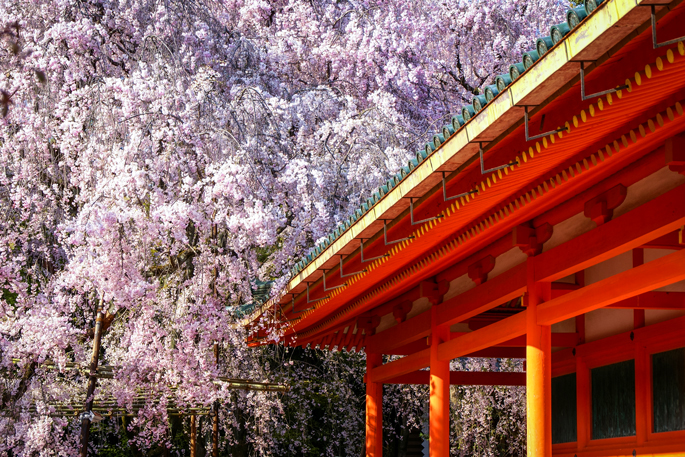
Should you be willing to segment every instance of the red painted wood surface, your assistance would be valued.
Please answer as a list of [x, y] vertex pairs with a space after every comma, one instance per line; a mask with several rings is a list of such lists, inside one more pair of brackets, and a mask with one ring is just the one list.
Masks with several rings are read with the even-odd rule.
[[437, 318], [437, 308], [435, 305], [431, 310], [431, 335], [429, 383], [430, 398], [429, 403], [430, 408], [429, 413], [429, 457], [449, 457], [450, 415], [450, 374], [449, 361], [438, 359], [438, 352], [439, 344], [449, 339], [449, 327], [439, 325]]
[[[365, 444], [367, 457], [382, 457], [383, 436], [382, 427], [382, 403], [383, 385], [379, 383], [373, 382], [367, 379], [366, 384], [366, 437]], [[367, 354], [367, 373], [371, 371], [374, 367], [381, 365], [383, 357], [379, 354]]]
[[[522, 372], [472, 372], [450, 371], [450, 385], [462, 385], [473, 386], [477, 385], [506, 386], [526, 386], [526, 374]], [[386, 382], [386, 384], [420, 384], [427, 385], [430, 381], [430, 371], [416, 371], [411, 373], [397, 377]]]
[[525, 330], [526, 334], [526, 395], [527, 417], [527, 456], [532, 457], [546, 457], [551, 456], [552, 450], [551, 424], [551, 325], [539, 325], [538, 320], [538, 306], [551, 298], [551, 283], [535, 283], [535, 257], [529, 257], [527, 263], [527, 288], [528, 306], [526, 312]]

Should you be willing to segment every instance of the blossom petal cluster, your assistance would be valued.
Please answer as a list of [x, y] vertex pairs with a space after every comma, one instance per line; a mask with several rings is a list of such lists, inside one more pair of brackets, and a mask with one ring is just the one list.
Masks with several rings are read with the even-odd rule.
[[[329, 386], [308, 383], [313, 375], [305, 356], [294, 358], [280, 347], [249, 349], [234, 310], [251, 301], [256, 281], [275, 281], [274, 292], [287, 281], [292, 265], [353, 211], [385, 178], [399, 169], [455, 112], [527, 50], [525, 45], [557, 19], [563, 8], [557, 0], [312, 0], [85, 0], [0, 0], [0, 51], [0, 88], [4, 99], [0, 130], [0, 410], [0, 455], [74, 455], [78, 446], [78, 422], [61, 414], [56, 405], [83, 402], [88, 376], [75, 368], [89, 365], [96, 315], [102, 310], [108, 322], [98, 363], [115, 368], [113, 378], [99, 380], [95, 399], [113, 398], [112, 409], [129, 412], [129, 444], [140, 449], [172, 445], [174, 419], [169, 411], [220, 406], [223, 447], [246, 445], [258, 455], [291, 455], [316, 448], [323, 455], [334, 455], [336, 447], [307, 437], [308, 414], [325, 409], [327, 437], [360, 448], [363, 440], [362, 356], [319, 353], [318, 366], [335, 373]], [[218, 380], [223, 377], [298, 384], [288, 395], [232, 391]], [[418, 425], [422, 392], [389, 390], [389, 409], [408, 401]], [[341, 404], [324, 408], [321, 398], [335, 398]]]

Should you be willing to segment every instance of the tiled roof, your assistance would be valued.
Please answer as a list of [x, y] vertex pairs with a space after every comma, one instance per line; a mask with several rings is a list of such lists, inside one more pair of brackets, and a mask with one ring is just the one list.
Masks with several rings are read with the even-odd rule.
[[569, 9], [566, 14], [567, 21], [559, 24], [553, 25], [550, 29], [550, 36], [538, 38], [535, 43], [535, 48], [524, 53], [521, 61], [510, 66], [509, 73], [496, 76], [494, 84], [486, 86], [482, 95], [474, 96], [472, 103], [463, 107], [460, 111], [460, 115], [453, 116], [450, 124], [444, 126], [441, 132], [434, 135], [407, 165], [383, 184], [342, 223], [326, 237], [324, 241], [318, 244], [305, 256], [294, 265], [291, 271], [293, 277], [301, 272], [336, 240], [359, 220], [391, 190], [398, 185], [409, 175], [411, 171], [428, 158], [437, 148], [454, 134], [465, 126], [468, 121], [484, 108], [534, 64], [538, 60], [575, 28], [593, 11], [606, 0], [584, 0], [584, 5]]

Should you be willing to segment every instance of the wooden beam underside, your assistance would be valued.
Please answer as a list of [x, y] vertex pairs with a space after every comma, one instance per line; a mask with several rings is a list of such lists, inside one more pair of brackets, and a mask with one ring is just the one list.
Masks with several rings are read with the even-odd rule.
[[[487, 372], [465, 371], [450, 371], [450, 385], [458, 385], [521, 386], [525, 386], [525, 372]], [[428, 385], [430, 377], [430, 372], [422, 370], [399, 376], [383, 383], [387, 384], [419, 384]]]
[[[685, 186], [682, 185], [609, 222], [535, 257], [535, 276], [538, 281], [553, 281], [643, 245], [651, 240], [665, 235], [685, 225]], [[538, 321], [540, 325], [550, 325], [596, 309], [625, 302], [653, 290], [685, 279], [685, 250], [680, 250], [666, 256], [555, 298], [539, 306]], [[505, 302], [514, 294], [522, 295], [526, 288], [525, 273], [527, 267], [524, 263], [486, 283], [439, 305], [438, 325], [451, 325]], [[440, 360], [448, 360], [480, 351], [524, 335], [526, 310], [515, 315], [441, 344], [438, 351]], [[402, 344], [410, 342], [409, 334], [422, 336], [430, 332], [430, 320], [424, 324], [420, 315], [367, 339], [367, 348], [391, 350], [394, 335], [402, 335]], [[377, 368], [370, 375], [375, 381], [382, 382], [428, 366], [428, 349]]]
[[[628, 251], [676, 230], [685, 224], [685, 186], [680, 186], [609, 222], [537, 256], [535, 274], [538, 281], [554, 281]], [[489, 310], [514, 298], [522, 296], [526, 289], [526, 264], [520, 264], [485, 283], [446, 301], [439, 306], [438, 321], [440, 325], [452, 325]], [[368, 352], [389, 353], [396, 348], [430, 335], [430, 313], [423, 313], [415, 317], [368, 338], [366, 342]]]

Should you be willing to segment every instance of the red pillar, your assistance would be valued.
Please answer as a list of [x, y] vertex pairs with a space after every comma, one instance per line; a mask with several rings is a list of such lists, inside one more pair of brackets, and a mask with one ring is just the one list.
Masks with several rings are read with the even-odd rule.
[[[645, 327], [645, 309], [633, 309], [634, 317], [634, 329]], [[638, 248], [633, 250], [633, 268], [644, 264], [644, 249]]]
[[[575, 320], [576, 328], [576, 332], [578, 335], [579, 340], [579, 344], [585, 344], [585, 314], [580, 315], [576, 316]], [[585, 271], [581, 270], [575, 274], [576, 284], [581, 287], [585, 287]]]
[[534, 278], [535, 257], [529, 257], [527, 261], [528, 265], [528, 277], [527, 292], [528, 298], [527, 317], [526, 376], [527, 398], [527, 456], [532, 457], [550, 457], [552, 453], [551, 432], [551, 327], [537, 325], [537, 305], [551, 299], [551, 283], [535, 283]]
[[449, 457], [449, 437], [450, 389], [450, 374], [449, 361], [438, 361], [438, 344], [449, 340], [449, 326], [437, 326], [437, 306], [433, 304], [431, 312], [430, 380], [429, 446], [429, 457]]
[[368, 382], [368, 375], [372, 369], [382, 364], [382, 358], [381, 354], [367, 353], [367, 371], [366, 394], [366, 457], [382, 457], [383, 436], [382, 421], [382, 405], [383, 383]]

